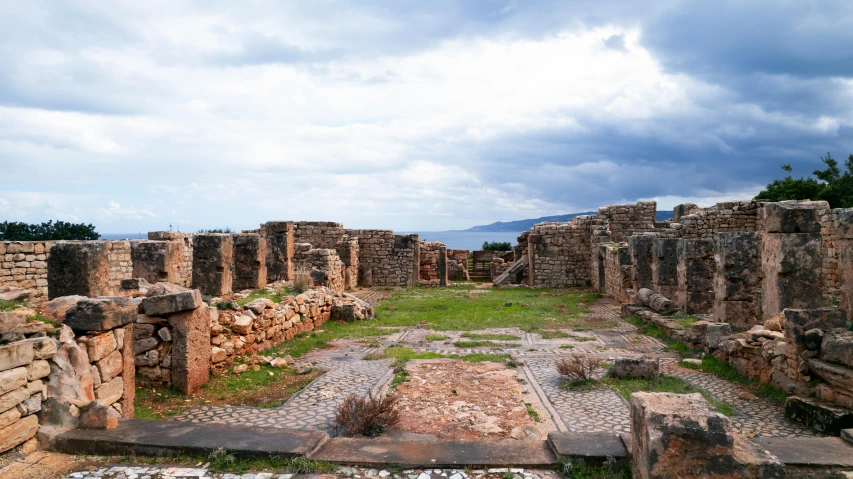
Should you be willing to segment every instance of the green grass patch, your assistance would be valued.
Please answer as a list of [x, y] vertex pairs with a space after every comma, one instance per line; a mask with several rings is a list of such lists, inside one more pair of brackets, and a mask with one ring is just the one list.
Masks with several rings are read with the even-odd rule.
[[220, 449], [212, 453], [205, 458], [199, 459], [198, 463], [209, 462], [209, 469], [216, 472], [238, 474], [253, 471], [302, 474], [307, 473], [335, 473], [339, 467], [327, 462], [311, 460], [303, 456], [288, 458], [240, 459]]
[[541, 422], [540, 416], [538, 412], [534, 409], [531, 403], [524, 403], [524, 405], [528, 414], [534, 421], [535, 422]]
[[680, 394], [699, 393], [709, 402], [717, 408], [720, 413], [730, 417], [737, 414], [730, 405], [714, 398], [704, 391], [679, 378], [671, 376], [662, 376], [656, 380], [639, 378], [617, 378], [606, 376], [601, 379], [570, 383], [562, 383], [561, 388], [573, 390], [590, 390], [608, 387], [614, 390], [630, 402], [630, 395], [634, 392], [667, 392]]
[[681, 366], [709, 373], [737, 383], [748, 385], [756, 385], [758, 380], [743, 377], [727, 362], [718, 359], [712, 356], [708, 355], [701, 359], [702, 365], [695, 365], [687, 363], [682, 363]]
[[538, 332], [543, 339], [548, 339], [569, 338], [569, 333], [562, 331], [549, 331], [543, 330]]
[[488, 333], [482, 334], [472, 333], [468, 332], [463, 334], [462, 337], [470, 338], [476, 340], [498, 340], [502, 341], [511, 340], [517, 340], [522, 339], [518, 336], [509, 334], [494, 334]]
[[402, 367], [398, 367], [399, 370], [395, 372], [394, 376], [392, 380], [391, 386], [395, 388], [400, 384], [409, 381], [409, 373]]
[[494, 343], [490, 341], [458, 341], [453, 343], [455, 347], [462, 348], [468, 348], [489, 347], [495, 349], [499, 349], [505, 347], [516, 347], [519, 345], [516, 343], [508, 343], [502, 344]]
[[286, 295], [286, 290], [282, 290], [271, 292], [266, 289], [261, 289], [253, 291], [248, 297], [234, 301], [238, 305], [241, 307], [256, 299], [264, 298], [272, 301], [275, 303], [280, 303], [283, 296]]
[[510, 355], [506, 354], [473, 353], [459, 357], [461, 356], [452, 355], [453, 358], [473, 363], [486, 362], [491, 362], [504, 363], [509, 367], [516, 367], [513, 362]]
[[582, 336], [578, 337], [572, 337], [572, 339], [576, 341], [583, 342], [595, 341], [596, 339], [592, 337]]
[[760, 384], [755, 391], [756, 396], [774, 403], [783, 407], [788, 396], [784, 391], [769, 384]]
[[629, 467], [619, 468], [615, 469], [610, 466], [605, 465], [601, 466], [594, 466], [581, 464], [563, 463], [561, 468], [562, 472], [562, 476], [566, 479], [631, 479], [631, 472]]
[[442, 334], [434, 333], [433, 334], [429, 334], [425, 336], [425, 339], [429, 341], [439, 341], [448, 339], [448, 336]]
[[26, 307], [23, 301], [17, 300], [0, 300], [0, 311], [7, 312]]

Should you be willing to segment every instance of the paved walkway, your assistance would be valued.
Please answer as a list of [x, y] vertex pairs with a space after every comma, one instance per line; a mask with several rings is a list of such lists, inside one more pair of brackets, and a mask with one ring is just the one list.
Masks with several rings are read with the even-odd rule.
[[556, 471], [500, 468], [477, 470], [447, 469], [412, 469], [400, 471], [352, 467], [340, 467], [334, 473], [320, 474], [307, 474], [252, 472], [240, 474], [222, 473], [215, 473], [204, 467], [149, 466], [143, 465], [124, 465], [120, 466], [104, 467], [74, 472], [68, 475], [63, 479], [167, 479], [190, 478], [227, 479], [338, 479], [351, 478], [384, 479], [503, 479], [510, 476], [514, 479], [560, 479]]
[[[657, 357], [665, 360], [665, 371], [690, 383], [732, 406], [738, 415], [731, 418], [736, 431], [752, 436], [765, 437], [797, 437], [818, 435], [786, 420], [780, 406], [763, 400], [746, 400], [739, 396], [744, 390], [740, 385], [712, 375], [674, 365], [676, 354], [663, 352], [665, 344], [654, 338], [636, 333], [638, 329], [620, 318], [620, 304], [609, 298], [601, 298], [590, 306], [591, 312], [611, 327], [607, 329], [579, 332], [569, 330], [566, 338], [544, 339], [540, 334], [526, 332], [516, 328], [497, 328], [478, 332], [516, 335], [519, 339], [493, 342], [497, 348], [458, 348], [452, 345], [455, 341], [466, 340], [462, 331], [442, 331], [448, 340], [430, 342], [424, 337], [433, 331], [411, 327], [378, 340], [381, 346], [403, 345], [420, 352], [434, 352], [446, 355], [465, 355], [475, 353], [496, 353], [509, 354], [524, 363], [519, 372], [526, 380], [559, 431], [586, 432], [630, 432], [628, 402], [611, 389], [576, 391], [561, 388], [555, 365], [562, 357], [581, 351], [597, 354], [610, 363], [618, 357]], [[312, 351], [300, 360], [328, 371], [277, 409], [264, 409], [233, 406], [200, 406], [178, 415], [175, 420], [198, 422], [215, 422], [269, 427], [328, 430], [338, 404], [349, 394], [366, 394], [385, 386], [392, 379], [391, 360], [363, 361], [364, 355], [383, 348], [348, 347]], [[384, 290], [364, 290], [357, 294], [364, 299], [376, 302], [391, 293]]]

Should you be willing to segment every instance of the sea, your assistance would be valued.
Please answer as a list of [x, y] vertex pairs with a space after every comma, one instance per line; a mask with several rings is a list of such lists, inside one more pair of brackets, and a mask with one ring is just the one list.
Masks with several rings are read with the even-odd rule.
[[[419, 233], [421, 241], [438, 241], [444, 243], [448, 248], [473, 251], [482, 249], [483, 242], [508, 242], [514, 247], [517, 243], [517, 238], [522, 232], [478, 232], [456, 231], [422, 231], [420, 232], [398, 232], [407, 234], [414, 233]], [[109, 240], [136, 239], [147, 239], [147, 233], [141, 232], [137, 233], [109, 234], [102, 234], [100, 239]]]

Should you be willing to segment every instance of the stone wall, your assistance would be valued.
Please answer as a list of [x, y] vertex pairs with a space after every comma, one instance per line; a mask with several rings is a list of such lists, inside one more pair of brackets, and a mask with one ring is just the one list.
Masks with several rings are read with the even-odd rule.
[[447, 260], [447, 250], [445, 244], [438, 242], [419, 242], [419, 280], [421, 285], [442, 286], [447, 284], [448, 277]]
[[627, 238], [633, 235], [655, 229], [656, 225], [656, 202], [638, 202], [633, 204], [621, 204], [605, 206], [598, 209], [598, 217], [607, 224], [610, 238], [614, 242], [620, 242], [627, 241]]
[[181, 270], [184, 265], [182, 244], [178, 241], [146, 240], [135, 240], [131, 242], [132, 278], [142, 278], [150, 283], [154, 283], [163, 281], [182, 285], [187, 274]]
[[606, 294], [621, 302], [629, 302], [633, 295], [632, 274], [631, 258], [629, 246], [622, 244], [609, 244], [611, 245], [602, 246], [605, 250], [604, 258], [605, 280], [604, 290]]
[[178, 270], [179, 278], [178, 284], [185, 287], [190, 287], [192, 283], [193, 244], [193, 234], [167, 231], [148, 232], [148, 239], [152, 240], [173, 241], [179, 243], [181, 251], [181, 257]]
[[54, 242], [0, 242], [0, 287], [9, 286], [35, 290], [35, 297], [47, 297], [48, 293], [47, 268], [47, 257]]
[[295, 249], [294, 234], [295, 226], [293, 222], [288, 222], [277, 221], [264, 223], [258, 233], [266, 239], [267, 247], [266, 268], [267, 266], [267, 280], [271, 282], [286, 280], [287, 281], [293, 281], [295, 272], [292, 259], [295, 253]]
[[419, 238], [418, 234], [402, 235], [396, 235], [390, 230], [345, 230], [350, 236], [358, 238], [359, 248], [359, 284], [366, 287], [377, 286], [413, 286], [417, 284], [419, 271]]
[[297, 271], [305, 271], [309, 273], [314, 286], [321, 286], [326, 287], [335, 292], [342, 292], [345, 290], [344, 285], [345, 281], [344, 277], [345, 271], [344, 265], [338, 256], [336, 250], [332, 249], [322, 249], [314, 248], [308, 243], [296, 244], [296, 253], [294, 257], [294, 261]]
[[56, 297], [70, 295], [79, 295], [93, 297], [115, 294], [121, 289], [121, 281], [133, 277], [130, 241], [59, 241], [54, 244], [47, 256], [47, 266], [48, 296], [51, 300]]
[[347, 230], [345, 230], [343, 224], [332, 222], [313, 222], [305, 221], [303, 222], [294, 222], [294, 241], [297, 243], [310, 243], [314, 248], [325, 249], [333, 249], [344, 239], [348, 236]]
[[249, 289], [254, 290], [265, 287], [267, 283], [266, 250], [266, 239], [258, 234], [234, 234], [233, 241], [232, 284], [235, 291], [245, 290]]
[[336, 245], [335, 249], [339, 257], [343, 263], [344, 270], [343, 275], [344, 289], [348, 290], [356, 288], [358, 284], [359, 258], [359, 247], [358, 238], [346, 235]]
[[192, 286], [202, 291], [202, 295], [227, 298], [232, 294], [233, 288], [232, 268], [233, 260], [233, 236], [229, 234], [198, 234], [193, 237], [193, 275]]
[[[670, 224], [670, 228], [678, 231], [678, 236], [687, 239], [713, 239], [713, 235], [719, 232], [753, 232], [759, 230], [758, 219], [758, 210], [761, 202], [753, 200], [732, 202], [719, 202], [716, 206], [700, 210], [694, 213], [681, 216]], [[683, 206], [686, 211], [695, 211], [694, 205], [678, 205], [676, 210]]]
[[447, 249], [447, 259], [448, 281], [469, 281], [470, 279], [468, 272], [468, 261], [469, 251], [465, 250], [455, 250]]
[[593, 216], [574, 217], [571, 223], [542, 223], [534, 226], [528, 238], [529, 277], [532, 287], [548, 287], [587, 286], [591, 284], [590, 276], [591, 256], [591, 227], [600, 220]]

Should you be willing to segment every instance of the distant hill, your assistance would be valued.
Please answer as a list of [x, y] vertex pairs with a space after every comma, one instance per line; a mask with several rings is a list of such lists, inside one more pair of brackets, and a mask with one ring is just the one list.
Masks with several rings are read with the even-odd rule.
[[[570, 222], [575, 216], [593, 215], [598, 212], [583, 212], [561, 215], [549, 216], [533, 219], [529, 219], [506, 222], [496, 222], [491, 224], [475, 226], [463, 231], [470, 232], [521, 232], [526, 231], [536, 224], [544, 222]], [[673, 218], [673, 211], [657, 211], [656, 218], [658, 222]]]

